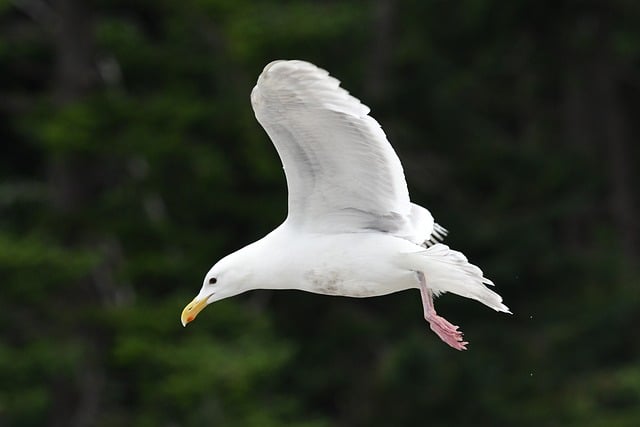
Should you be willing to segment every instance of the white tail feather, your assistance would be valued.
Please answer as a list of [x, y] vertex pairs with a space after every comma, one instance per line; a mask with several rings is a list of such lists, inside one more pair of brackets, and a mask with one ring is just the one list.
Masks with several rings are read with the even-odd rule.
[[436, 295], [447, 292], [476, 300], [497, 311], [510, 313], [508, 307], [502, 303], [502, 297], [485, 285], [493, 286], [493, 282], [483, 276], [481, 269], [470, 263], [462, 253], [451, 249], [446, 245], [437, 243], [423, 251], [406, 254], [403, 264], [415, 271], [420, 271], [424, 273], [427, 285]]

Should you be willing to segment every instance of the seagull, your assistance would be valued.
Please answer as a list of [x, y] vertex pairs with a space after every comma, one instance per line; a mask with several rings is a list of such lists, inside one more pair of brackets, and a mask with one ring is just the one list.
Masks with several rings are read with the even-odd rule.
[[284, 222], [264, 237], [221, 259], [206, 273], [200, 293], [182, 310], [181, 321], [185, 327], [209, 304], [254, 289], [292, 289], [327, 295], [354, 297], [375, 297], [410, 289], [420, 290], [424, 317], [432, 330], [447, 344], [456, 350], [466, 350], [467, 344], [460, 329], [435, 312], [434, 297], [447, 292], [478, 301], [497, 311], [510, 313], [501, 296], [489, 288], [493, 283], [461, 253], [442, 243], [448, 231], [435, 222], [429, 210], [411, 202], [401, 163], [378, 122], [368, 114], [370, 109], [340, 86], [340, 82], [323, 69], [302, 60], [277, 60], [265, 67], [251, 93], [251, 102], [257, 119], [273, 142], [284, 168], [288, 190], [288, 214]]

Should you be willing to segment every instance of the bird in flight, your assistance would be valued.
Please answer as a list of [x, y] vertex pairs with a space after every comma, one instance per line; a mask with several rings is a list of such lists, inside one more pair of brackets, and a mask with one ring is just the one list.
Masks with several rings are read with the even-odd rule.
[[374, 297], [409, 289], [420, 290], [425, 318], [433, 332], [454, 349], [465, 350], [467, 344], [459, 328], [436, 313], [433, 297], [448, 292], [476, 300], [497, 311], [509, 313], [501, 297], [487, 286], [494, 284], [461, 253], [441, 243], [448, 232], [436, 222], [428, 210], [411, 202], [400, 161], [377, 121], [369, 115], [369, 108], [342, 88], [339, 81], [311, 63], [298, 60], [278, 60], [265, 66], [251, 94], [251, 101], [256, 117], [274, 144], [284, 168], [288, 190], [288, 216], [281, 225], [261, 239], [221, 259], [206, 273], [200, 293], [182, 310], [181, 321], [185, 327], [209, 304], [254, 289], [296, 289], [319, 294], [354, 297]]

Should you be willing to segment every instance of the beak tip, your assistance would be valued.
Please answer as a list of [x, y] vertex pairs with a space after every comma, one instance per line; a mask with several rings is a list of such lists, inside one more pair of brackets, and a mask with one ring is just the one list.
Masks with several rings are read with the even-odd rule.
[[194, 320], [194, 316], [190, 316], [186, 318], [187, 319], [183, 318], [182, 317], [181, 322], [183, 326], [184, 327], [185, 327]]

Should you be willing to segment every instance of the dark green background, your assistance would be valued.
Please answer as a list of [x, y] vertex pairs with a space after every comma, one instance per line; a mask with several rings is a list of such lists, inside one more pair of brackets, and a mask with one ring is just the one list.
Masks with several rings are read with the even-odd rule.
[[[0, 426], [580, 426], [640, 426], [640, 275], [639, 271], [640, 1], [464, 1], [31, 0], [0, 0]], [[254, 291], [209, 307], [187, 330], [179, 324], [180, 309], [196, 294], [209, 267], [222, 256], [257, 239], [276, 226], [286, 215], [286, 184], [275, 150], [253, 116], [248, 95], [263, 67], [273, 59], [309, 59], [343, 81], [345, 87], [371, 107], [402, 159], [413, 200], [427, 207], [451, 233], [447, 243], [463, 252], [492, 278], [514, 315], [498, 314], [475, 302], [448, 295], [436, 301], [440, 312], [462, 328], [471, 344], [468, 352], [455, 352], [429, 331], [417, 291], [361, 300], [287, 292]]]

